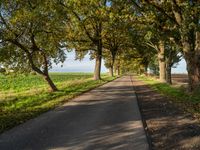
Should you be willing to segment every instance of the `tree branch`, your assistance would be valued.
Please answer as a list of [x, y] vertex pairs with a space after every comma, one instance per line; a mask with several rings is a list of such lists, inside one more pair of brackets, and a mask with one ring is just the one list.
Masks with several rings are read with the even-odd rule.
[[154, 3], [150, 2], [150, 0], [143, 0], [146, 2], [150, 5], [154, 7], [154, 8], [160, 12], [170, 20], [175, 23], [175, 24], [179, 26], [179, 24], [175, 18], [166, 13], [166, 11], [162, 8]]
[[17, 40], [7, 39], [7, 41], [8, 41], [15, 45], [24, 51], [27, 55], [29, 61], [33, 70], [42, 75], [44, 75], [44, 73], [37, 67], [35, 65], [33, 61], [32, 55], [31, 54], [28, 49], [18, 42]]

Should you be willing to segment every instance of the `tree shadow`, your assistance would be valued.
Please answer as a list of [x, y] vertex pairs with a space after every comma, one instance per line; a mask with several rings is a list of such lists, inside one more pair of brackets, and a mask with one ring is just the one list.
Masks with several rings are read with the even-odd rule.
[[148, 145], [147, 145], [143, 127], [141, 123], [140, 115], [133, 115], [139, 113], [135, 106], [137, 102], [131, 86], [127, 85], [116, 86], [112, 83], [105, 86], [100, 87], [84, 94], [81, 99], [78, 97], [65, 105], [42, 115], [23, 124], [0, 135], [0, 149], [12, 150], [35, 149], [39, 150], [56, 149], [79, 150], [116, 150], [125, 150], [132, 149], [143, 150], [148, 149]]
[[152, 149], [173, 150], [171, 149], [192, 150], [200, 150], [200, 126], [197, 120], [195, 119], [189, 114], [185, 112], [179, 107], [175, 105], [167, 98], [155, 91], [150, 88], [144, 83], [133, 80], [133, 84], [135, 85], [135, 89], [138, 97], [140, 107], [142, 112], [141, 112], [147, 124], [149, 134], [151, 135], [152, 145]]

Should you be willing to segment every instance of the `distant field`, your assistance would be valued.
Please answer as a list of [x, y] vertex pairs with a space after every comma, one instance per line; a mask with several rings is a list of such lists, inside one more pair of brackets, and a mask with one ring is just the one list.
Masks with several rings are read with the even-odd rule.
[[[0, 75], [0, 91], [11, 91], [9, 90], [16, 91], [21, 91], [36, 88], [48, 87], [46, 83], [41, 76], [35, 75], [27, 75], [10, 76], [6, 76]], [[76, 80], [83, 79], [87, 79], [92, 77], [92, 73], [50, 73], [50, 75], [52, 79], [58, 86], [64, 82]]]
[[172, 74], [172, 80], [176, 82], [185, 84], [188, 83], [188, 75], [186, 74]]
[[6, 76], [0, 75], [0, 132], [4, 131], [4, 130], [14, 126], [21, 123], [42, 113], [54, 107], [83, 92], [102, 84], [114, 79], [113, 77], [109, 77], [105, 74], [102, 75], [103, 80], [99, 81], [95, 81], [92, 79], [93, 75], [92, 73], [51, 73], [51, 77], [54, 82], [58, 86], [59, 91], [52, 93], [49, 92], [49, 88], [45, 81], [40, 76], [36, 75], [32, 75], [24, 76], [26, 75], [10, 76]]
[[[174, 83], [183, 84], [187, 84], [188, 82], [188, 75], [186, 74], [172, 74], [171, 77], [172, 75], [172, 79], [173, 85]], [[158, 80], [159, 76], [158, 76], [153, 76], [156, 77]]]

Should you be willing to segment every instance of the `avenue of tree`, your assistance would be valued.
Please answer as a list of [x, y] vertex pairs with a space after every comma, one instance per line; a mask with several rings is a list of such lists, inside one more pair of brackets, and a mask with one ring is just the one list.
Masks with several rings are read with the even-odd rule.
[[194, 91], [200, 87], [200, 2], [197, 0], [138, 0], [33, 0], [0, 0], [0, 71], [3, 72], [10, 70], [14, 70], [14, 72], [29, 72], [34, 71], [45, 79], [49, 85], [52, 91], [58, 90], [49, 75], [49, 70], [52, 66], [52, 63], [57, 63], [64, 62], [69, 51], [75, 51], [76, 55], [76, 59], [83, 59], [86, 54], [90, 54], [91, 59], [95, 60], [94, 80], [101, 80], [101, 71], [102, 59], [104, 59], [105, 65], [109, 70], [110, 75], [119, 74], [130, 72], [135, 72], [139, 74], [147, 74], [147, 70], [151, 70], [152, 74], [159, 75], [160, 81], [171, 84], [171, 68], [183, 58], [186, 60], [189, 83], [189, 90]]

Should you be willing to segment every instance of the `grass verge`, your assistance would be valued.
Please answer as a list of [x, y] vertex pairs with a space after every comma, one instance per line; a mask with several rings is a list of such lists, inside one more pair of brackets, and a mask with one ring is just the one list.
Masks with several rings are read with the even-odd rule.
[[179, 87], [173, 87], [170, 85], [166, 83], [162, 83], [155, 79], [155, 78], [143, 76], [139, 76], [138, 79], [142, 80], [145, 83], [151, 87], [151, 88], [165, 96], [169, 98], [170, 101], [175, 103], [177, 105], [182, 108], [186, 111], [190, 113], [195, 117], [199, 119], [200, 119], [200, 93], [198, 92], [192, 93], [188, 93], [183, 89]]
[[10, 100], [4, 100], [0, 102], [0, 133], [4, 132], [4, 131], [24, 122], [41, 114], [62, 104], [72, 98], [82, 93], [92, 89], [115, 79], [114, 77], [110, 77], [103, 75], [102, 78], [104, 80], [96, 81], [95, 81], [91, 78], [82, 79], [78, 80], [73, 80], [70, 82], [63, 82], [64, 86], [60, 83], [59, 89], [61, 89], [57, 92], [49, 93], [48, 90], [41, 89], [37, 89], [32, 91], [30, 91], [27, 93], [25, 92], [16, 96]]

